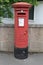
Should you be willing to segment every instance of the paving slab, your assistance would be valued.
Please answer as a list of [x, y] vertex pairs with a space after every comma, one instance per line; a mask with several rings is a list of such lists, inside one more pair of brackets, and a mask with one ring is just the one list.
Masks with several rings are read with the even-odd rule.
[[16, 59], [13, 54], [14, 53], [7, 54], [9, 53], [0, 53], [0, 65], [43, 65], [43, 53], [33, 54], [30, 55], [30, 53], [27, 59], [22, 59], [24, 60], [20, 59]]

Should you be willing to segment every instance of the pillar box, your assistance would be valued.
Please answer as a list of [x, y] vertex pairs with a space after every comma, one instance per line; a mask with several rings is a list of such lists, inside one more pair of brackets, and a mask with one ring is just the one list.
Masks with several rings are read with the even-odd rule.
[[15, 57], [20, 59], [24, 59], [28, 57], [28, 25], [29, 13], [29, 7], [30, 9], [32, 5], [28, 3], [24, 2], [17, 2], [19, 3], [15, 3], [12, 5], [14, 9], [15, 14], [14, 12], [15, 18], [14, 16], [15, 22], [14, 20], [15, 24], [15, 28], [14, 29], [15, 33], [14, 37], [15, 37], [14, 50], [14, 55]]

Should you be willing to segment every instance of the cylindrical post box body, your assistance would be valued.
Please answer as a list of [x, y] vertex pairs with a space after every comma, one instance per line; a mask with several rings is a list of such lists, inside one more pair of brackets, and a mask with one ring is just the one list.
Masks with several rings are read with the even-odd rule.
[[15, 30], [14, 28], [15, 32], [15, 36], [13, 37], [15, 37], [14, 50], [14, 56], [17, 58], [23, 59], [28, 57], [28, 23], [29, 13], [29, 9], [31, 6], [31, 4], [22, 2], [18, 2], [20, 3], [14, 3], [13, 5], [15, 12], [14, 16], [15, 14]]

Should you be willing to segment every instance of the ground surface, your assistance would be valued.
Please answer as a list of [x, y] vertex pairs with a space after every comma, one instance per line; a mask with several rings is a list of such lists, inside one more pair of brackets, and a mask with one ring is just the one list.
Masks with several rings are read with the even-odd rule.
[[32, 54], [30, 55], [29, 53], [29, 57], [26, 59], [22, 60], [16, 59], [12, 53], [9, 54], [5, 53], [0, 53], [0, 65], [43, 65], [43, 54]]

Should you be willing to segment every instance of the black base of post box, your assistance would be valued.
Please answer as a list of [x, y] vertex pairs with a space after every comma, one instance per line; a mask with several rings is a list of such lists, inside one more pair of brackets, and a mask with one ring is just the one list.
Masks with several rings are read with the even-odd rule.
[[28, 47], [26, 48], [18, 48], [14, 47], [14, 54], [15, 58], [22, 59], [24, 59], [28, 57]]

